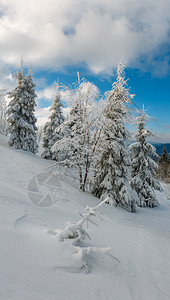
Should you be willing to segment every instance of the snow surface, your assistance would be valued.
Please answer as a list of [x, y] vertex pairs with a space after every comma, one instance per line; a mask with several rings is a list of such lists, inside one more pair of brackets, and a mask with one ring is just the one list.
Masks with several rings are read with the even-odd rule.
[[0, 299], [6, 300], [11, 299], [29, 299], [82, 300], [86, 299], [121, 300], [135, 299], [140, 300], [158, 300], [170, 299], [170, 200], [166, 200], [165, 193], [157, 193], [160, 204], [159, 208], [139, 208], [136, 214], [128, 212], [120, 208], [115, 208], [105, 204], [99, 208], [98, 214], [102, 219], [98, 227], [91, 224], [86, 229], [92, 240], [83, 240], [82, 247], [111, 247], [110, 253], [119, 259], [120, 263], [110, 257], [99, 254], [92, 254], [90, 259], [91, 267], [90, 273], [83, 268], [80, 254], [70, 240], [59, 242], [53, 231], [65, 228], [65, 224], [69, 221], [74, 223], [78, 222], [80, 218], [76, 211], [83, 213], [86, 206], [96, 206], [100, 201], [89, 194], [78, 191], [73, 185], [63, 180], [61, 181], [62, 189], [61, 196], [54, 205], [45, 208], [34, 205], [29, 199], [27, 189], [30, 180], [37, 174], [41, 173], [54, 162], [48, 161], [30, 153], [8, 147], [6, 137], [0, 135], [0, 242]]

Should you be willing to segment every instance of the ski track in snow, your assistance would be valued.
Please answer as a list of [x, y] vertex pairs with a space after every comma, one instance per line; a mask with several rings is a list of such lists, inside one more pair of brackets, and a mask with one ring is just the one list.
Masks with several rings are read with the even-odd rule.
[[20, 217], [16, 219], [14, 227], [18, 227], [18, 224], [24, 220], [27, 216], [27, 211], [25, 214]]

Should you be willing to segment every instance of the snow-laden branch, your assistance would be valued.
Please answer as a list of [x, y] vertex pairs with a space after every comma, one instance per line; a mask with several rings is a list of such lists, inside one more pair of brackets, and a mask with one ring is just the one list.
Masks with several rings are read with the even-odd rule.
[[67, 239], [78, 239], [76, 240], [84, 239], [87, 237], [89, 239], [91, 239], [89, 235], [83, 227], [84, 223], [86, 226], [88, 222], [90, 222], [98, 226], [94, 221], [90, 219], [93, 215], [94, 216], [99, 220], [100, 220], [99, 216], [96, 214], [96, 210], [110, 199], [107, 198], [104, 200], [95, 207], [91, 207], [87, 206], [85, 210], [88, 212], [84, 213], [83, 214], [78, 211], [77, 210], [78, 215], [82, 218], [77, 223], [73, 223], [67, 222], [66, 226], [65, 228], [61, 230], [57, 230], [54, 232], [57, 236], [59, 240], [59, 241], [63, 241]]
[[67, 222], [67, 223], [64, 229], [58, 229], [54, 231], [49, 231], [49, 233], [56, 235], [58, 239], [58, 241], [62, 242], [70, 240], [74, 240], [72, 242], [72, 247], [76, 247], [76, 251], [80, 256], [83, 263], [83, 267], [89, 268], [89, 263], [88, 258], [91, 253], [95, 253], [104, 255], [104, 254], [109, 256], [115, 260], [120, 263], [119, 259], [118, 259], [110, 253], [111, 248], [109, 247], [105, 248], [95, 247], [81, 247], [81, 243], [78, 243], [82, 240], [87, 239], [85, 238], [91, 239], [84, 227], [84, 225], [88, 226], [88, 222], [98, 226], [92, 219], [90, 218], [95, 216], [100, 222], [101, 218], [97, 215], [96, 210], [105, 203], [109, 201], [108, 197], [107, 197], [95, 207], [91, 207], [87, 206], [84, 213], [77, 212], [81, 219], [76, 223]]

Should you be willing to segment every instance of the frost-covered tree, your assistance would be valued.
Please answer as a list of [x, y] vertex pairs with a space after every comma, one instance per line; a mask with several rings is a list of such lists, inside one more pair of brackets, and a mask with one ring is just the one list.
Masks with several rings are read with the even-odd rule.
[[63, 138], [57, 142], [55, 144], [51, 150], [55, 152], [58, 148], [63, 154], [63, 161], [65, 158], [65, 165], [73, 167], [78, 175], [81, 190], [85, 191], [89, 173], [93, 155], [94, 149], [94, 145], [98, 135], [95, 127], [96, 111], [95, 101], [96, 99], [96, 88], [92, 83], [88, 82], [83, 79], [82, 81], [78, 80], [78, 84], [70, 90], [69, 97], [69, 103], [71, 101], [71, 110], [66, 121], [61, 125], [59, 129], [63, 134]]
[[113, 83], [112, 90], [107, 93], [106, 103], [106, 107], [103, 112], [104, 116], [104, 122], [102, 126], [102, 132], [99, 146], [96, 152], [96, 162], [95, 166], [94, 177], [92, 180], [92, 188], [91, 190], [93, 194], [100, 198], [110, 195], [110, 203], [123, 208], [134, 213], [136, 209], [135, 203], [139, 200], [129, 184], [129, 174], [131, 163], [129, 151], [127, 144], [127, 140], [129, 139], [129, 133], [125, 125], [125, 120], [128, 115], [128, 111], [127, 104], [130, 103], [133, 96], [129, 92], [129, 88], [127, 88], [127, 82], [122, 75], [125, 66], [121, 62], [118, 67], [117, 72], [117, 80]]
[[22, 66], [22, 61], [21, 63], [21, 71], [14, 74], [14, 76], [17, 82], [17, 85], [15, 89], [9, 93], [9, 97], [11, 100], [8, 106], [8, 121], [9, 125], [8, 132], [10, 133], [10, 137], [9, 142], [10, 146], [14, 146], [15, 148], [36, 153], [38, 148], [36, 133], [37, 128], [35, 124], [36, 124], [36, 118], [34, 114], [36, 104], [35, 100], [36, 96], [35, 91], [35, 85], [33, 81], [32, 71], [30, 69], [29, 73], [26, 77]]
[[154, 134], [151, 131], [145, 128], [145, 124], [149, 117], [146, 114], [144, 109], [140, 111], [140, 115], [136, 118], [137, 132], [135, 135], [136, 139], [136, 142], [130, 145], [130, 150], [132, 163], [131, 184], [132, 188], [136, 191], [140, 201], [138, 206], [145, 207], [143, 206], [154, 207], [159, 205], [156, 197], [155, 190], [162, 190], [159, 181], [154, 177], [156, 168], [157, 168], [157, 163], [153, 159], [154, 156], [156, 156], [155, 149], [151, 144], [146, 141], [147, 138]]
[[41, 156], [47, 159], [53, 159], [59, 161], [61, 160], [61, 151], [60, 151], [56, 148], [54, 153], [51, 149], [54, 144], [63, 137], [61, 131], [57, 131], [57, 128], [63, 123], [65, 118], [64, 118], [62, 110], [63, 106], [62, 102], [61, 101], [61, 96], [59, 92], [59, 88], [57, 84], [57, 93], [53, 100], [52, 104], [50, 108], [51, 114], [47, 123], [45, 124], [43, 132], [43, 145], [44, 151]]
[[5, 134], [6, 134], [7, 126], [7, 106], [6, 91], [5, 89], [1, 89], [0, 92], [0, 133]]
[[28, 95], [27, 106], [27, 121], [29, 125], [30, 123], [30, 129], [27, 135], [28, 137], [29, 151], [35, 153], [38, 151], [37, 136], [37, 131], [38, 129], [36, 125], [37, 119], [34, 114], [36, 105], [36, 100], [35, 100], [37, 96], [35, 92], [35, 88], [36, 86], [33, 79], [33, 73], [31, 67], [30, 65], [29, 73], [26, 77], [26, 86]]

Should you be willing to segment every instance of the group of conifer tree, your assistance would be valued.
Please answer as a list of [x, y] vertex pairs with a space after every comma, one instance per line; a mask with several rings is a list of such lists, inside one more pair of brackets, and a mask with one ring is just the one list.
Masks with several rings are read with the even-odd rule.
[[[159, 205], [156, 197], [155, 190], [161, 190], [160, 182], [154, 177], [157, 165], [153, 158], [155, 154], [155, 148], [146, 140], [152, 133], [144, 127], [148, 118], [144, 109], [140, 110], [136, 122], [137, 129], [135, 137], [136, 141], [128, 147], [130, 134], [125, 124], [129, 115], [129, 104], [132, 104], [133, 95], [130, 94], [127, 82], [123, 76], [124, 69], [125, 65], [121, 62], [118, 67], [117, 72], [117, 79], [113, 84], [111, 90], [107, 92], [105, 101], [99, 101], [96, 87], [91, 83], [78, 77], [78, 82], [71, 88], [66, 88], [67, 99], [70, 106], [70, 111], [66, 119], [63, 115], [63, 108], [60, 91], [58, 86], [56, 95], [50, 108], [51, 114], [47, 122], [44, 127], [43, 138], [43, 150], [42, 157], [55, 160], [65, 166], [74, 169], [79, 179], [79, 186], [82, 191], [86, 191], [90, 186], [90, 192], [101, 199], [107, 198], [109, 204], [124, 208], [131, 212], [135, 212], [137, 205], [141, 207], [154, 207]], [[36, 119], [34, 115], [36, 94], [31, 69], [25, 77], [22, 66], [21, 71], [16, 73], [17, 87], [8, 95], [11, 99], [8, 109], [8, 117], [10, 137], [9, 144], [16, 148], [30, 151], [36, 154], [38, 146], [36, 139]]]

